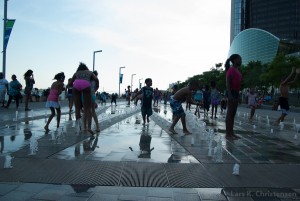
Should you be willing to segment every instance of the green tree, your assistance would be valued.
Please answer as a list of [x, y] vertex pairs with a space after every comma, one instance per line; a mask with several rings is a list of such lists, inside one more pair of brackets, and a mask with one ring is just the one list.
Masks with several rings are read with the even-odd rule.
[[263, 64], [259, 61], [250, 61], [247, 66], [242, 67], [241, 70], [243, 77], [242, 88], [248, 88], [255, 87], [262, 91], [266, 92], [270, 85], [270, 82], [266, 81], [266, 80], [262, 75], [267, 72], [268, 66], [267, 64]]
[[[284, 54], [278, 54], [269, 65], [267, 71], [263, 73], [261, 77], [265, 79], [266, 81], [270, 82], [270, 84], [276, 86], [274, 87], [279, 87], [281, 80], [288, 76], [290, 74], [292, 67], [300, 68], [300, 58], [296, 57], [292, 57], [283, 55]], [[292, 86], [299, 87], [300, 85], [300, 83], [299, 78], [296, 83]]]
[[[281, 79], [288, 76], [290, 74], [292, 67], [300, 68], [300, 58], [298, 57], [287, 56], [283, 54], [280, 54], [275, 57], [271, 63], [267, 64], [262, 64], [260, 61], [250, 62], [245, 66], [241, 66], [239, 70], [242, 72], [243, 78], [241, 89], [245, 88], [256, 87], [261, 90], [267, 92], [270, 86], [272, 87], [279, 87]], [[183, 82], [177, 81], [179, 88], [186, 87], [191, 80], [195, 80], [199, 81], [201, 85], [208, 84], [209, 86], [212, 80], [216, 81], [217, 87], [221, 92], [226, 91], [226, 73], [222, 67], [222, 63], [216, 63], [215, 66], [210, 68], [210, 71], [207, 71], [189, 78]], [[300, 88], [300, 77], [292, 87]]]

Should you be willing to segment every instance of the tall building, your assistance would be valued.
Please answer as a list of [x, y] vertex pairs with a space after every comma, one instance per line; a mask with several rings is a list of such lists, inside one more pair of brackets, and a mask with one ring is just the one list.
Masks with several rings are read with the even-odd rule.
[[231, 0], [231, 28], [230, 39], [231, 45], [229, 54], [243, 52], [243, 63], [259, 60], [263, 62], [270, 62], [279, 52], [283, 52], [287, 54], [299, 54], [300, 50], [300, 0]]

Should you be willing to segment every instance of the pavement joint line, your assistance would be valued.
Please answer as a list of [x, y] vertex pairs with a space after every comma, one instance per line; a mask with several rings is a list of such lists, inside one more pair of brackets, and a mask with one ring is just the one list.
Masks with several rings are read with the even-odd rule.
[[241, 164], [241, 161], [236, 157], [227, 149], [223, 147], [222, 148], [236, 161], [236, 162], [240, 164]]

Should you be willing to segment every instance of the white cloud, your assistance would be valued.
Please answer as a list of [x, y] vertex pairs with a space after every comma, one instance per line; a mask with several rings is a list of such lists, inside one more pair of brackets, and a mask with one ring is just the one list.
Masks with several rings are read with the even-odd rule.
[[[116, 86], [118, 66], [128, 66], [124, 70], [129, 78], [132, 73], [136, 73], [138, 77], [152, 77], [160, 88], [166, 88], [170, 82], [183, 81], [188, 77], [210, 69], [215, 63], [222, 62], [226, 59], [229, 44], [230, 2], [222, 0], [211, 0], [207, 1], [199, 0], [154, 0], [150, 1], [146, 0], [84, 0], [66, 0], [62, 1], [54, 0], [29, 0], [25, 2], [20, 0], [15, 0], [10, 3], [14, 6], [11, 13], [20, 19], [20, 23], [26, 23], [27, 32], [34, 25], [36, 32], [27, 33], [40, 34], [45, 38], [43, 45], [48, 50], [54, 49], [52, 40], [46, 40], [58, 34], [57, 41], [63, 48], [55, 50], [57, 54], [63, 55], [67, 53], [73, 57], [61, 62], [66, 62], [72, 59], [76, 60], [68, 65], [74, 65], [79, 59], [86, 60], [90, 67], [92, 51], [100, 48], [104, 52], [97, 56], [97, 64], [101, 65], [101, 72], [102, 86], [110, 91], [117, 90]], [[43, 60], [39, 60], [45, 67], [50, 66], [53, 60], [42, 56]], [[21, 33], [13, 33], [15, 37], [22, 37]], [[21, 66], [17, 61], [13, 61], [14, 65]], [[66, 69], [71, 76], [73, 70]], [[75, 51], [74, 47], [80, 47]], [[31, 51], [28, 47], [26, 51]]]

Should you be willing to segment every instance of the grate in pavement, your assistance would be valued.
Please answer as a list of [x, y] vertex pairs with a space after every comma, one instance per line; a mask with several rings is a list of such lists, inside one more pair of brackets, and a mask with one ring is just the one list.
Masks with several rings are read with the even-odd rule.
[[163, 164], [140, 163], [139, 163], [125, 163], [123, 170], [122, 177], [121, 175], [120, 185], [123, 186], [144, 187], [167, 187], [168, 185], [168, 181], [164, 168]]
[[170, 187], [192, 188], [196, 188], [200, 186], [203, 188], [210, 187], [220, 187], [221, 185], [216, 179], [206, 172], [208, 171], [200, 164], [164, 164], [170, 184]]

